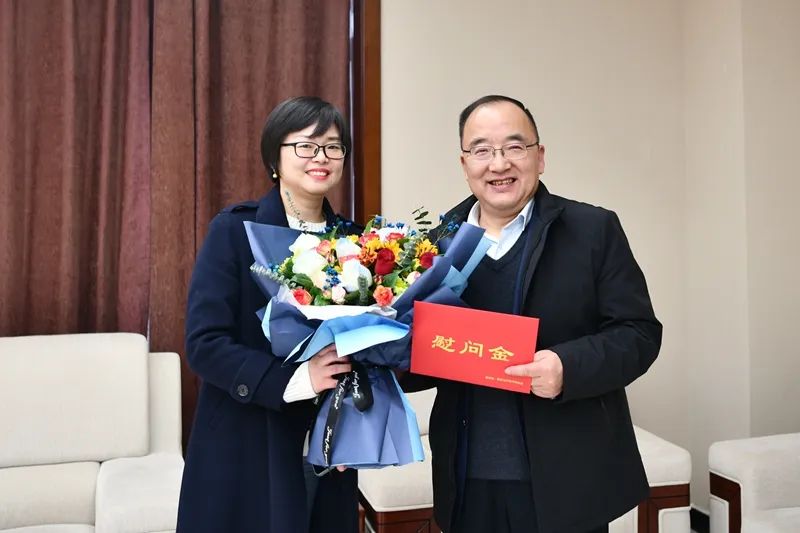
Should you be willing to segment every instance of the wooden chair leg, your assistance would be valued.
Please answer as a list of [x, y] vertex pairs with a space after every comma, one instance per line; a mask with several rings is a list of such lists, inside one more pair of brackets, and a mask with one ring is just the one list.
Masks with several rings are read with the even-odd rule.
[[655, 487], [651, 487], [650, 492], [650, 496], [638, 506], [638, 533], [659, 533], [659, 511], [663, 509], [679, 507], [688, 507], [690, 504], [689, 484]]

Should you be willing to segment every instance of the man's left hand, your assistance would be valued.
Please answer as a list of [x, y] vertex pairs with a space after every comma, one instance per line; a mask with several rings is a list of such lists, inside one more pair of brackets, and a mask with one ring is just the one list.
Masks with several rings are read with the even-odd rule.
[[563, 384], [563, 365], [558, 355], [554, 352], [550, 350], [543, 350], [535, 353], [533, 362], [521, 365], [517, 365], [511, 366], [505, 369], [505, 374], [513, 376], [523, 376], [532, 378], [531, 392], [535, 395], [544, 398], [552, 399], [558, 396], [562, 392]]

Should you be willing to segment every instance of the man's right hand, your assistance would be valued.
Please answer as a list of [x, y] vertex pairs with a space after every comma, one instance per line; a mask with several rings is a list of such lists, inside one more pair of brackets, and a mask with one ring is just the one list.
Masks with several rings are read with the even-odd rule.
[[347, 357], [338, 357], [335, 345], [331, 344], [322, 349], [309, 360], [309, 374], [314, 392], [319, 393], [334, 388], [337, 384], [338, 380], [337, 375], [349, 372], [351, 371], [351, 365]]

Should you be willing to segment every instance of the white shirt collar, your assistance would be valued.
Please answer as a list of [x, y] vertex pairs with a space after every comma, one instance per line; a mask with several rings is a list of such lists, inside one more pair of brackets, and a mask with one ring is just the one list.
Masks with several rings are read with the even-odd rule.
[[286, 216], [288, 224], [290, 228], [312, 233], [323, 233], [327, 226], [326, 222], [305, 222], [287, 213]]
[[[534, 202], [533, 196], [522, 209], [515, 218], [508, 222], [501, 230], [501, 231], [521, 222], [521, 227], [525, 228], [530, 220], [532, 214], [532, 210]], [[480, 205], [478, 201], [474, 203], [468, 215], [467, 222], [470, 224], [480, 227]]]

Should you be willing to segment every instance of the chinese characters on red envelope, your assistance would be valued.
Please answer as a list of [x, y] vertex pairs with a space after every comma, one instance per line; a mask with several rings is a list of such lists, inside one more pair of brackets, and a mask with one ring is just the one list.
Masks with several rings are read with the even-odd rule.
[[411, 372], [479, 385], [526, 393], [530, 392], [531, 378], [508, 376], [503, 372], [506, 367], [532, 362], [535, 351], [539, 320], [535, 318], [421, 302], [415, 302], [412, 331], [412, 341]]

